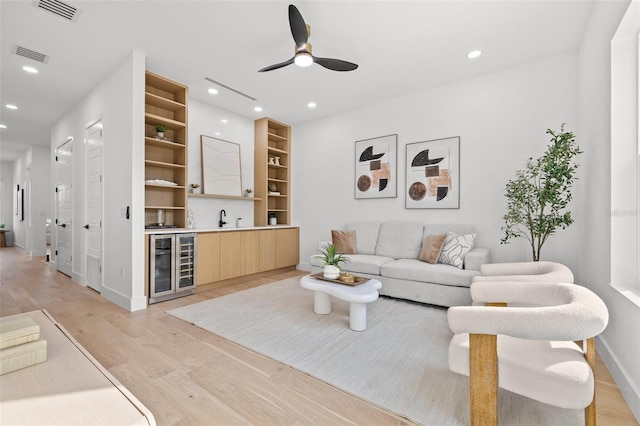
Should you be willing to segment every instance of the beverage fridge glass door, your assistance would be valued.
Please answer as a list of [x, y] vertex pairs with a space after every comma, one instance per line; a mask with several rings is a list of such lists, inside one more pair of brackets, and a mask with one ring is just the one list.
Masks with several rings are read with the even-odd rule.
[[196, 234], [176, 234], [176, 260], [177, 258], [176, 273], [177, 291], [195, 287], [195, 280], [196, 260], [195, 256], [196, 238]]
[[151, 251], [150, 262], [150, 296], [154, 297], [174, 292], [174, 268], [175, 262], [174, 235], [151, 235], [150, 240], [150, 247]]

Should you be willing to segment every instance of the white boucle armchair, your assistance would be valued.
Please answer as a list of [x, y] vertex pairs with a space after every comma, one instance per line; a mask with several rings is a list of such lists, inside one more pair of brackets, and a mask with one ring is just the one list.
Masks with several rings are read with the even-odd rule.
[[574, 283], [574, 277], [572, 271], [566, 266], [560, 263], [545, 261], [537, 261], [535, 262], [489, 263], [481, 265], [480, 270], [481, 274], [473, 278], [472, 282], [487, 281], [513, 281], [518, 282], [522, 281], [551, 282], [556, 283], [560, 282], [567, 283]]
[[[500, 282], [476, 282], [471, 285], [471, 294], [474, 304], [483, 303], [488, 306], [459, 306], [448, 309], [449, 326], [455, 334], [449, 345], [449, 368], [454, 372], [470, 376], [471, 404], [471, 425], [497, 425], [497, 392], [499, 387], [541, 402], [568, 409], [585, 409], [585, 425], [595, 425], [595, 381], [594, 377], [595, 351], [594, 337], [604, 330], [608, 322], [608, 309], [596, 294], [581, 286], [568, 283]], [[530, 307], [509, 307], [510, 304], [537, 305]], [[582, 347], [573, 342], [584, 340]]]

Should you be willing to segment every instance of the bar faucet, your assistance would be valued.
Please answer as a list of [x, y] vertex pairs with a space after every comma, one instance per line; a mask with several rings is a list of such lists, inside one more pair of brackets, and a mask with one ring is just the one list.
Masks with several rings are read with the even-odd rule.
[[226, 218], [226, 212], [223, 208], [220, 212], [220, 216], [219, 227], [221, 228], [226, 224], [228, 223], [223, 220], [223, 214]]

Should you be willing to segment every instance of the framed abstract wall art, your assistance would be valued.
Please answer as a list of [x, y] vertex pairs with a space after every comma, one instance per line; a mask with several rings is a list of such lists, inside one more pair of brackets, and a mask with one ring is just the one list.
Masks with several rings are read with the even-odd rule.
[[205, 194], [236, 196], [242, 196], [241, 163], [240, 148], [239, 144], [211, 137], [205, 135], [201, 135], [201, 149], [202, 169], [203, 189]]
[[446, 138], [408, 144], [406, 146], [406, 179], [405, 208], [459, 208], [460, 180], [459, 159], [460, 141], [459, 137]]
[[397, 197], [397, 134], [385, 136], [355, 142], [355, 181], [354, 190], [356, 199], [387, 198], [392, 198]]

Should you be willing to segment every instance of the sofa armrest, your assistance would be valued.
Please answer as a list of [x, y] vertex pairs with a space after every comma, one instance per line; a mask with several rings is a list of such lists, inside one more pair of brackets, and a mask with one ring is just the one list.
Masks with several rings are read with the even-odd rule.
[[464, 262], [466, 270], [475, 270], [480, 271], [482, 265], [490, 262], [490, 251], [486, 248], [474, 248], [465, 255]]

